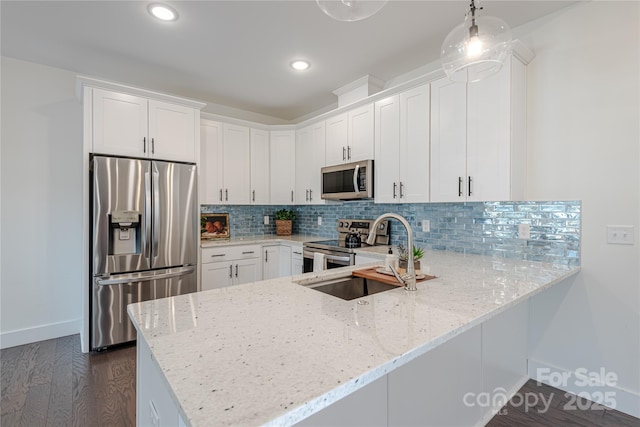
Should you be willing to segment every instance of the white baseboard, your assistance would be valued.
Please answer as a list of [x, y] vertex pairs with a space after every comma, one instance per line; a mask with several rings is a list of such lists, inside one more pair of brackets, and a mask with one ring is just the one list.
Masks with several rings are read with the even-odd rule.
[[50, 339], [76, 334], [80, 332], [82, 324], [81, 319], [76, 319], [67, 321], [54, 323], [28, 328], [0, 333], [0, 349], [3, 349]]
[[[540, 361], [529, 359], [528, 364], [528, 372], [530, 378], [569, 393], [583, 397], [595, 402], [635, 417], [640, 419], [640, 393], [619, 387], [616, 380], [609, 381], [612, 385], [590, 385], [583, 379], [594, 375], [596, 379], [603, 376], [600, 371], [592, 372], [584, 370], [575, 372], [544, 363]], [[606, 380], [607, 373], [616, 374], [612, 371], [605, 370], [604, 375]]]

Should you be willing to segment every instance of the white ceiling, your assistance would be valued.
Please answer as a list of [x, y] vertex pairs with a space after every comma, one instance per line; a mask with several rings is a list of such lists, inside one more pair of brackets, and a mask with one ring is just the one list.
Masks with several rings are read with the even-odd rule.
[[[386, 81], [438, 59], [442, 41], [448, 32], [463, 19], [469, 0], [427, 1], [408, 1], [392, 0], [377, 14], [365, 20], [351, 23], [335, 21], [324, 14], [313, 0], [283, 1], [166, 1], [179, 11], [179, 20], [171, 23], [159, 22], [150, 16], [143, 1], [3, 1], [0, 6], [2, 55], [70, 70], [81, 74], [237, 108], [289, 121], [335, 104], [337, 99], [332, 91], [367, 74], [371, 74]], [[485, 14], [503, 18], [512, 28], [557, 10], [571, 3], [567, 1], [484, 1]], [[287, 65], [295, 58], [307, 58], [313, 65], [305, 73], [295, 73]]]

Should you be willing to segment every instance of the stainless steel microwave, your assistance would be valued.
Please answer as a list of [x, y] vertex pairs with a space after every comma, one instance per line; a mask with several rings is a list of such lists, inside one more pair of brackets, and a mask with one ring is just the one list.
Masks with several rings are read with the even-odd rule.
[[342, 200], [365, 199], [374, 198], [373, 166], [374, 160], [363, 161], [324, 167], [321, 169], [322, 181], [322, 199], [335, 200]]

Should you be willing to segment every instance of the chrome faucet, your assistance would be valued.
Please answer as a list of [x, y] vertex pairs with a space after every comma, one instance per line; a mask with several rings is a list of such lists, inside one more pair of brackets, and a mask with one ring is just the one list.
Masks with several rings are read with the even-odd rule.
[[400, 276], [394, 268], [391, 268], [395, 276], [407, 291], [417, 291], [416, 281], [416, 277], [414, 265], [413, 246], [413, 232], [411, 226], [405, 218], [397, 214], [391, 213], [386, 213], [379, 216], [374, 222], [370, 229], [371, 230], [366, 242], [369, 246], [374, 244], [378, 227], [382, 220], [389, 218], [395, 219], [401, 222], [407, 231], [408, 239], [408, 263], [406, 273]]

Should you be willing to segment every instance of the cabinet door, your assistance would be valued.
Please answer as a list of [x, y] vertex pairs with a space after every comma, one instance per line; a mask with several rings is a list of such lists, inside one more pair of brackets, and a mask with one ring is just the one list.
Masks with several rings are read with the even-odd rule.
[[471, 201], [510, 200], [510, 171], [511, 141], [510, 100], [510, 84], [511, 68], [508, 60], [499, 73], [481, 81], [468, 85], [468, 102], [467, 106], [468, 116], [467, 157], [467, 185], [471, 181], [471, 185], [467, 189], [467, 200]]
[[137, 157], [147, 157], [150, 149], [148, 138], [148, 102], [145, 98], [93, 88], [93, 107], [92, 116], [93, 132], [93, 153], [110, 154]]
[[326, 147], [325, 166], [329, 166], [344, 163], [347, 161], [348, 132], [348, 113], [343, 113], [326, 120]]
[[278, 250], [279, 252], [279, 264], [278, 269], [279, 277], [284, 277], [291, 276], [292, 272], [292, 247], [285, 245], [280, 245]]
[[375, 102], [375, 145], [376, 151], [374, 171], [375, 173], [375, 199], [376, 203], [397, 203], [399, 200], [399, 195], [400, 139], [400, 111], [399, 96], [397, 95]]
[[250, 129], [247, 127], [228, 124], [223, 124], [223, 153], [222, 157], [223, 161], [223, 202], [226, 204], [249, 204], [250, 200]]
[[303, 252], [301, 246], [295, 246], [290, 250], [292, 250], [291, 257], [291, 274], [294, 275], [303, 274]]
[[401, 202], [424, 203], [429, 202], [430, 182], [430, 110], [429, 85], [424, 85], [400, 94], [400, 162], [399, 173]]
[[466, 85], [452, 82], [447, 79], [442, 79], [431, 83], [431, 202], [465, 201], [466, 179]]
[[262, 250], [262, 275], [264, 280], [280, 277], [280, 250], [279, 252], [280, 245], [274, 245], [272, 246], [264, 246]]
[[296, 168], [296, 193], [295, 202], [301, 204], [324, 204], [325, 201], [321, 199], [321, 169], [325, 163], [325, 122], [320, 122], [298, 131], [296, 135], [296, 148], [295, 152], [296, 158], [295, 162]]
[[222, 195], [221, 191], [222, 187], [223, 172], [222, 168], [223, 164], [222, 157], [223, 148], [222, 143], [223, 139], [222, 124], [220, 123], [208, 120], [202, 120], [200, 127], [200, 174], [199, 187], [200, 200], [202, 204], [218, 204], [222, 202]]
[[233, 275], [233, 262], [224, 261], [226, 262], [218, 262], [202, 264], [202, 272], [201, 289], [202, 291], [224, 287], [232, 285]]
[[189, 162], [196, 162], [195, 132], [196, 126], [196, 117], [194, 109], [187, 107], [154, 100], [149, 100], [149, 138], [151, 138], [151, 157], [159, 159]]
[[234, 284], [239, 284], [250, 283], [263, 280], [262, 273], [262, 264], [260, 258], [253, 258], [249, 259], [239, 260], [234, 262]]
[[373, 104], [368, 104], [348, 112], [348, 138], [347, 161], [352, 162], [366, 160], [374, 158], [374, 108]]
[[311, 180], [313, 160], [312, 158], [313, 148], [313, 131], [311, 127], [307, 127], [296, 132], [295, 167], [296, 171], [295, 173], [296, 179], [295, 204], [309, 204], [309, 190], [311, 186]]
[[270, 184], [269, 145], [269, 132], [263, 130], [251, 129], [251, 140], [250, 147], [251, 169], [250, 175], [251, 183], [251, 204], [263, 205], [269, 203]]
[[271, 195], [270, 204], [290, 204], [294, 202], [295, 180], [295, 131], [272, 131], [271, 136], [270, 159]]

